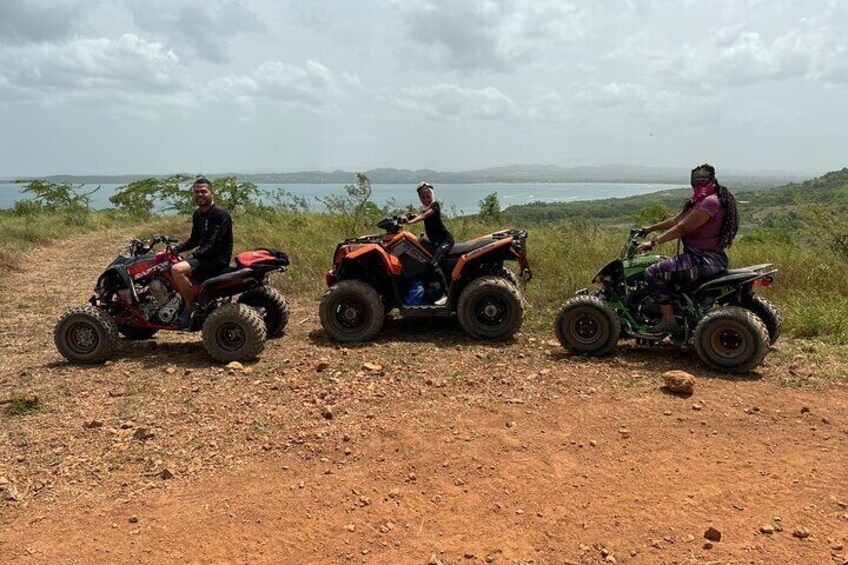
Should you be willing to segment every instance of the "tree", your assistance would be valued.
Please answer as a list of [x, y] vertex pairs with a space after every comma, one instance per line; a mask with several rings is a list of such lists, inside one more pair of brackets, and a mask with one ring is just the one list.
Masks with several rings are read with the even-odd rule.
[[502, 218], [500, 205], [497, 193], [493, 192], [484, 197], [479, 203], [479, 208], [478, 217], [482, 220], [488, 222], [499, 222]]
[[332, 195], [324, 198], [318, 198], [319, 202], [323, 203], [328, 213], [337, 216], [345, 233], [352, 234], [385, 211], [370, 201], [372, 191], [370, 181], [364, 173], [357, 173], [357, 183], [344, 186], [344, 193]]
[[646, 226], [665, 220], [673, 215], [671, 210], [664, 203], [655, 203], [644, 207], [640, 210], [637, 216], [637, 223], [641, 226]]

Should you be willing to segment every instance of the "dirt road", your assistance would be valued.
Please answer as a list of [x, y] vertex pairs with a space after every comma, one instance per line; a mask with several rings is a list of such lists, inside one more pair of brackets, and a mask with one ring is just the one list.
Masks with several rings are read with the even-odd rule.
[[[642, 350], [627, 346], [602, 361], [566, 356], [548, 334], [523, 333], [505, 345], [467, 341], [453, 321], [422, 326], [393, 321], [375, 344], [343, 348], [326, 341], [317, 321], [315, 299], [279, 283], [291, 300], [294, 314], [287, 334], [244, 371], [228, 370], [208, 360], [196, 335], [163, 335], [145, 343], [123, 343], [112, 365], [81, 369], [65, 364], [52, 345], [51, 324], [64, 308], [84, 302], [101, 267], [115, 253], [98, 242], [126, 240], [130, 232], [83, 236], [32, 254], [25, 270], [0, 281], [0, 401], [38, 396], [35, 411], [17, 416], [0, 407], [0, 563], [28, 563], [843, 563], [848, 557], [848, 407], [842, 351], [809, 342], [785, 340], [757, 373], [733, 379], [704, 370], [693, 353], [667, 348]], [[669, 369], [689, 369], [697, 378], [695, 394], [687, 399], [662, 392], [660, 374]], [[721, 541], [708, 542], [703, 535], [710, 526], [721, 532]]]

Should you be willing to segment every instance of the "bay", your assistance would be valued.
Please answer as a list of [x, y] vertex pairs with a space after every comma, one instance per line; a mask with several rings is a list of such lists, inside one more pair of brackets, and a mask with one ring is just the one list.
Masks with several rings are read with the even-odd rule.
[[[479, 208], [479, 201], [492, 192], [497, 193], [502, 208], [535, 202], [559, 202], [582, 201], [625, 197], [680, 188], [680, 185], [672, 184], [577, 182], [557, 183], [498, 183], [444, 184], [436, 186], [436, 194], [444, 209], [451, 215], [475, 213]], [[307, 199], [311, 209], [320, 211], [323, 207], [317, 199], [344, 192], [342, 184], [259, 184], [259, 188], [267, 202], [272, 202], [273, 195], [280, 189]], [[380, 205], [393, 203], [401, 207], [412, 204], [417, 207], [419, 203], [414, 185], [398, 184], [374, 184], [372, 188], [372, 200]], [[113, 184], [85, 185], [79, 187], [79, 192], [88, 192], [97, 189], [91, 196], [92, 205], [96, 210], [110, 207], [109, 198], [121, 185]], [[0, 183], [0, 209], [12, 208], [17, 200], [30, 198], [28, 194], [23, 194], [24, 185], [10, 183]]]

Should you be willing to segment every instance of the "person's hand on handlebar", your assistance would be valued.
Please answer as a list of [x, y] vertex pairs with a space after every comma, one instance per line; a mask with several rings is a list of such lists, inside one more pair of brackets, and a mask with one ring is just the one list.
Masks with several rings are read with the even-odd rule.
[[649, 240], [641, 243], [635, 248], [635, 252], [644, 252], [653, 250], [657, 245], [657, 240]]

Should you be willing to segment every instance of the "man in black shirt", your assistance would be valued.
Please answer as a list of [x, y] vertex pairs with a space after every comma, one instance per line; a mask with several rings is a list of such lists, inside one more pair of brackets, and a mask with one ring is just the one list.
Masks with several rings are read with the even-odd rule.
[[[423, 207], [422, 213], [406, 220], [407, 225], [424, 221], [426, 241], [421, 242], [429, 247], [432, 254], [430, 266], [433, 271], [439, 278], [443, 291], [447, 291], [447, 284], [445, 276], [439, 262], [450, 250], [454, 244], [454, 238], [444, 225], [441, 216], [440, 204], [436, 200], [433, 186], [427, 182], [423, 182], [416, 188]], [[436, 306], [446, 303], [446, 295], [435, 301]]]
[[192, 284], [191, 277], [198, 279], [207, 279], [218, 275], [228, 267], [233, 247], [232, 219], [228, 212], [214, 203], [213, 187], [210, 181], [201, 177], [195, 181], [192, 187], [194, 200], [198, 207], [193, 214], [191, 235], [188, 240], [176, 246], [173, 250], [179, 254], [195, 249], [191, 257], [173, 265], [171, 271], [178, 290], [186, 302], [186, 308], [179, 322], [179, 326], [187, 326], [194, 311], [194, 298], [191, 291]]

